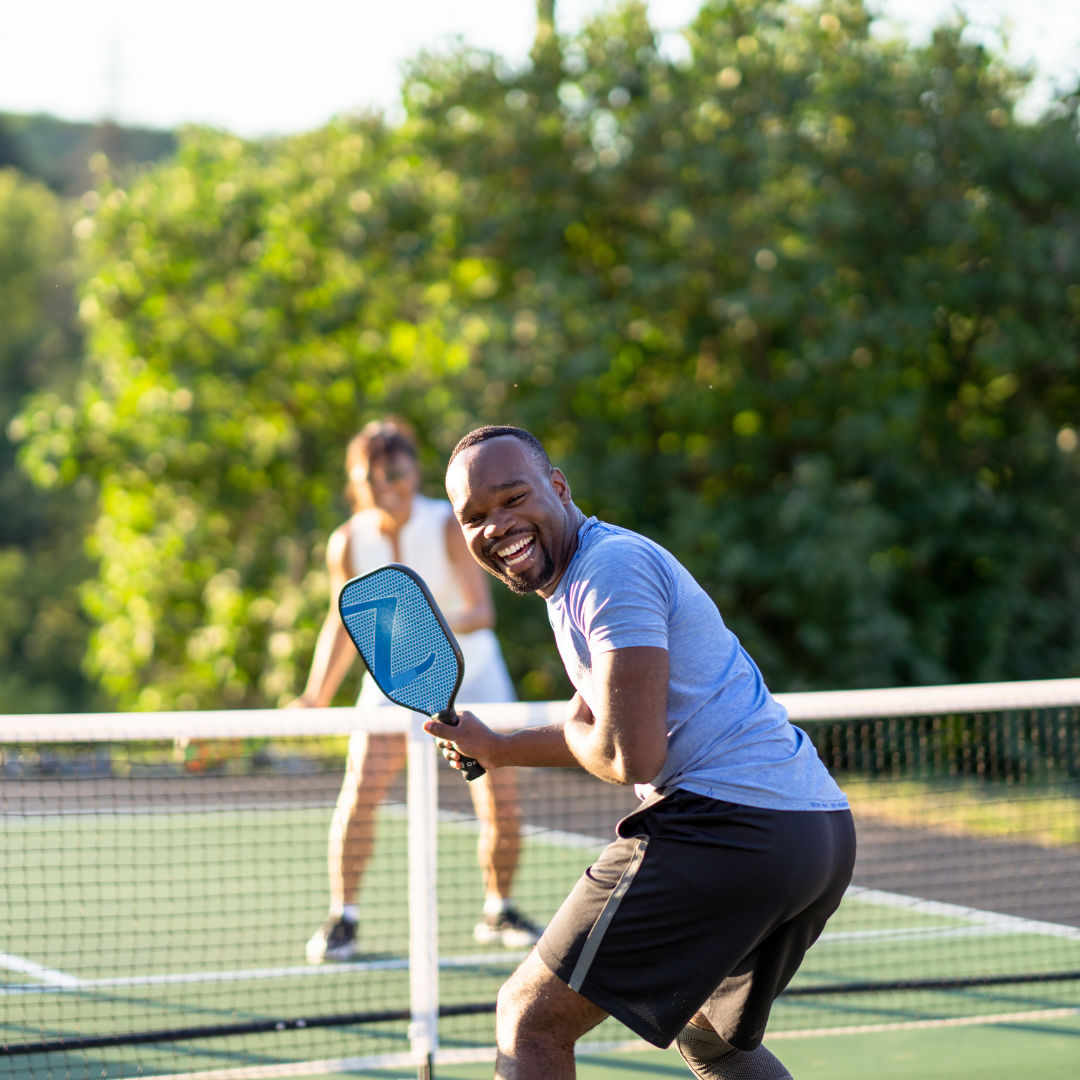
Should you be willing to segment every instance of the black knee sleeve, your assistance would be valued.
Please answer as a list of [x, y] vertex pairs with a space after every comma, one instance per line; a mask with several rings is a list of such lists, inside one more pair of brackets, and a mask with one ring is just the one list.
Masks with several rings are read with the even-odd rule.
[[702, 1080], [792, 1080], [790, 1074], [780, 1061], [762, 1045], [750, 1052], [737, 1050], [720, 1037], [717, 1033], [688, 1024], [677, 1037], [677, 1048], [695, 1076]]

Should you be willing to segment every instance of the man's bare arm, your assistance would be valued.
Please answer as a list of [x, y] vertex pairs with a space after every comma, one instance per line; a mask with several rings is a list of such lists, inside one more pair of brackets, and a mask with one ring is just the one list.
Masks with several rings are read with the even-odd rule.
[[458, 768], [461, 755], [474, 758], [487, 769], [507, 766], [566, 767], [580, 765], [604, 781], [617, 784], [646, 783], [658, 774], [667, 756], [667, 726], [668, 654], [663, 648], [635, 647], [596, 655], [593, 660], [593, 680], [598, 713], [595, 717], [579, 694], [571, 701], [565, 725], [523, 730], [506, 736], [493, 732], [471, 713], [461, 713], [457, 728], [430, 721], [424, 727], [443, 743], [455, 743], [461, 754], [444, 746], [444, 754]]
[[669, 659], [666, 649], [642, 646], [615, 650], [594, 655], [592, 677], [597, 712], [594, 716], [585, 705], [569, 714], [565, 727], [567, 744], [577, 760], [592, 774], [610, 783], [625, 784], [647, 783], [660, 772], [667, 755], [667, 710]]
[[461, 768], [460, 760], [463, 756], [475, 759], [488, 770], [511, 766], [570, 768], [578, 767], [579, 763], [567, 745], [564, 726], [558, 725], [530, 728], [504, 735], [493, 731], [471, 712], [458, 713], [458, 726], [451, 727], [434, 720], [424, 723], [425, 730], [435, 736], [447, 760], [456, 768]]

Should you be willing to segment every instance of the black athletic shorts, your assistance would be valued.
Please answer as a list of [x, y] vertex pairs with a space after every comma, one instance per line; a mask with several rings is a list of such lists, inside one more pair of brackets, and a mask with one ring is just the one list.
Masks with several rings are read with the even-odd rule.
[[753, 1050], [763, 1039], [772, 1003], [793, 977], [805, 954], [839, 904], [850, 881], [855, 859], [855, 831], [850, 811], [781, 811], [747, 807], [678, 790], [651, 798], [618, 825], [617, 838], [582, 876], [547, 928], [537, 946], [538, 954], [556, 976], [649, 1042], [666, 1048], [699, 1009], [725, 1040], [740, 1050]]

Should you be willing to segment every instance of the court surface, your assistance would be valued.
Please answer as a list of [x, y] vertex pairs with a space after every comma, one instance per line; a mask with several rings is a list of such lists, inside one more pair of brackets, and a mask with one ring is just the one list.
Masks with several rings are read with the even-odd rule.
[[[971, 1027], [780, 1040], [769, 1043], [798, 1080], [1076, 1080], [1080, 1058], [1080, 1016], [1052, 1020]], [[692, 1077], [676, 1051], [652, 1051], [640, 1053], [584, 1054], [578, 1058], [578, 1080], [644, 1080], [648, 1077]], [[491, 1080], [492, 1064], [482, 1063], [441, 1067], [437, 1071], [438, 1080]], [[415, 1077], [415, 1071], [372, 1070], [357, 1075], [395, 1080]]]
[[[385, 807], [377, 852], [363, 889], [365, 955], [353, 965], [312, 968], [303, 963], [303, 943], [325, 914], [326, 805], [170, 810], [159, 805], [154, 812], [49, 813], [8, 818], [0, 826], [4, 857], [4, 932], [0, 948], [5, 986], [0, 996], [5, 1042], [55, 1035], [166, 1028], [247, 1018], [308, 1016], [408, 1007], [406, 856], [404, 808]], [[849, 994], [779, 1001], [770, 1030], [777, 1035], [871, 1024], [886, 1027], [944, 1017], [967, 1019], [1035, 1014], [989, 1025], [776, 1039], [775, 1049], [799, 1080], [851, 1077], [1047, 1078], [1080, 1076], [1080, 1017], [1059, 1015], [1075, 1002], [1075, 986], [1063, 983], [907, 993]], [[1080, 969], [1080, 928], [918, 898], [888, 889], [854, 889], [804, 963], [795, 985], [826, 985], [852, 981], [1020, 970]], [[260, 1065], [401, 1053], [409, 1048], [404, 1021], [103, 1051], [69, 1060], [84, 1076], [129, 1076], [137, 1059], [144, 1075], [237, 1069]], [[476, 823], [445, 810], [439, 836], [441, 999], [444, 1005], [490, 1001], [521, 955], [477, 946], [471, 934], [483, 894], [475, 863]], [[531, 828], [528, 832], [516, 893], [525, 911], [548, 919], [603, 842], [578, 832]], [[584, 1056], [581, 1077], [688, 1076], [673, 1051]], [[494, 1017], [483, 1014], [443, 1020], [439, 1034], [444, 1048], [491, 1045]], [[57, 1071], [57, 1056], [6, 1059], [0, 1071], [19, 1077]], [[441, 1065], [440, 1077], [490, 1077], [490, 1064]], [[612, 1041], [630, 1036], [611, 1020], [594, 1037]], [[413, 1076], [411, 1070], [368, 1069], [364, 1076]]]

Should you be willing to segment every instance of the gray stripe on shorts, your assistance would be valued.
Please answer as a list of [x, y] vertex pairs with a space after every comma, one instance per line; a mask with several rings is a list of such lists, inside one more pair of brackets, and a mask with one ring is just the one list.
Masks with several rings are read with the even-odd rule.
[[628, 864], [589, 933], [568, 985], [574, 991], [579, 993], [606, 932], [622, 900], [629, 888], [642, 862], [648, 842], [648, 837], [637, 837], [637, 846]]

